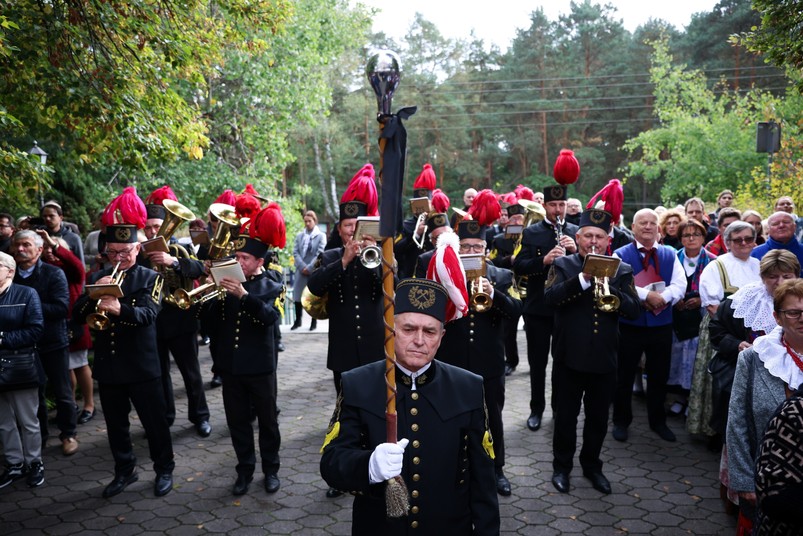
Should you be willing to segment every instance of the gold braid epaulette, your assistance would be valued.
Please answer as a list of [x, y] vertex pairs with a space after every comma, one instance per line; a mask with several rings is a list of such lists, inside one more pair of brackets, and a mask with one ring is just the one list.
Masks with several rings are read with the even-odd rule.
[[274, 263], [270, 263], [268, 266], [269, 269], [274, 270], [278, 272], [283, 273], [283, 268], [281, 265]]

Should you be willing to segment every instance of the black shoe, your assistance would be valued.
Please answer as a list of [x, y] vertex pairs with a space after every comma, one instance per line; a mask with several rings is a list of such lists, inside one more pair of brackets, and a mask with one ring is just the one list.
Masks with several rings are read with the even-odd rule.
[[38, 487], [42, 485], [45, 481], [44, 474], [44, 469], [42, 461], [35, 461], [30, 464], [27, 476], [26, 482], [29, 487]]
[[274, 493], [278, 491], [280, 487], [280, 481], [277, 474], [273, 473], [265, 476], [265, 489], [267, 493]]
[[221, 376], [217, 374], [214, 374], [211, 381], [210, 382], [210, 387], [216, 388], [222, 386], [223, 381]]
[[499, 495], [506, 496], [511, 496], [511, 486], [509, 481], [503, 472], [502, 467], [496, 469], [496, 484]]
[[527, 421], [527, 427], [532, 431], [536, 431], [541, 428], [541, 424], [542, 416], [535, 414], [531, 414]]
[[561, 493], [568, 493], [570, 489], [569, 474], [560, 472], [555, 472], [552, 477], [551, 481], [554, 487]]
[[208, 421], [204, 420], [195, 424], [195, 428], [197, 432], [200, 437], [205, 438], [211, 434], [212, 430], [211, 426]]
[[136, 482], [138, 479], [138, 474], [133, 471], [128, 475], [116, 475], [112, 481], [104, 490], [102, 494], [103, 498], [109, 498], [119, 494], [130, 484]]
[[604, 494], [611, 494], [611, 486], [607, 478], [603, 475], [601, 471], [584, 471], [583, 474], [592, 484], [592, 487], [596, 490]]
[[317, 326], [317, 320], [312, 318], [310, 326], [309, 331], [313, 331], [316, 330]]
[[343, 492], [334, 488], [330, 487], [327, 491], [326, 493], [326, 497], [331, 499], [332, 498], [336, 498], [343, 495]]
[[667, 424], [662, 424], [651, 428], [656, 434], [664, 440], [670, 442], [675, 442], [676, 438], [675, 434], [665, 425]]
[[506, 364], [505, 367], [505, 376], [510, 376], [515, 371], [515, 367], [513, 367], [510, 365]]
[[85, 424], [94, 418], [96, 411], [93, 407], [92, 413], [87, 410], [83, 410], [80, 414], [77, 420], [77, 424], [81, 425]]
[[171, 491], [173, 487], [173, 483], [172, 474], [168, 473], [164, 473], [166, 474], [157, 475], [156, 479], [154, 483], [154, 496], [161, 497], [167, 495]]
[[279, 352], [283, 352], [285, 351], [285, 347], [284, 345], [280, 340], [277, 345], [277, 349]]
[[233, 495], [240, 496], [246, 494], [249, 488], [249, 485], [253, 479], [253, 475], [238, 474], [238, 476], [232, 490]]
[[201, 338], [198, 345], [205, 346], [210, 344], [210, 338], [207, 336], [205, 336]]
[[625, 427], [614, 425], [612, 432], [612, 437], [617, 441], [622, 442], [627, 441], [628, 437], [628, 431], [627, 427]]
[[0, 489], [1, 489], [24, 477], [27, 473], [27, 469], [24, 463], [19, 463], [17, 464], [7, 465], [5, 470], [0, 477]]
[[295, 330], [301, 327], [301, 323], [300, 319], [297, 319], [295, 323], [291, 326], [290, 330]]

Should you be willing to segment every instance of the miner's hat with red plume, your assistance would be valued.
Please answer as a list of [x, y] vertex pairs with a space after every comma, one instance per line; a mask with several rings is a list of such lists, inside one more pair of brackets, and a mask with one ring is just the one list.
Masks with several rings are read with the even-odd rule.
[[286, 226], [280, 207], [276, 202], [271, 202], [246, 223], [241, 229], [239, 238], [235, 242], [237, 251], [248, 253], [258, 258], [264, 258], [271, 247], [284, 248], [286, 244]]
[[227, 189], [222, 192], [214, 202], [215, 203], [220, 203], [232, 206], [234, 206], [236, 202], [236, 195], [231, 189]]
[[105, 239], [107, 243], [132, 243], [137, 242], [137, 230], [145, 227], [147, 216], [147, 211], [143, 202], [138, 196], [134, 187], [126, 187], [123, 192], [108, 204], [101, 217], [101, 222], [106, 228]]
[[166, 216], [166, 211], [163, 205], [163, 200], [168, 200], [177, 201], [177, 197], [169, 185], [165, 185], [154, 190], [145, 200], [146, 211], [148, 219], [160, 219], [164, 220]]
[[432, 167], [431, 164], [427, 163], [423, 167], [422, 171], [415, 180], [413, 186], [413, 197], [431, 197], [436, 187], [436, 176]]
[[476, 195], [468, 212], [472, 220], [479, 224], [483, 229], [487, 226], [492, 225], [501, 215], [501, 206], [495, 194], [489, 189], [483, 189]]
[[514, 193], [517, 199], [522, 199], [532, 201], [534, 201], [534, 193], [532, 189], [520, 184], [515, 188]]
[[450, 207], [450, 200], [448, 196], [440, 189], [435, 189], [432, 195], [431, 204], [435, 212], [442, 213], [446, 213]]
[[594, 208], [598, 198], [604, 202], [603, 209], [612, 215], [612, 220], [614, 225], [618, 225], [620, 222], [623, 204], [623, 188], [621, 182], [617, 179], [611, 179], [606, 185], [591, 198], [586, 208]]
[[361, 216], [378, 216], [378, 198], [375, 181], [375, 175], [373, 165], [368, 163], [359, 170], [351, 180], [340, 201], [340, 220], [357, 218]]
[[565, 186], [566, 185], [575, 183], [578, 179], [580, 174], [580, 165], [573, 152], [567, 149], [562, 149], [556, 161], [553, 170], [553, 176], [558, 183]]
[[[251, 219], [260, 211], [261, 205], [260, 201], [253, 194], [248, 191], [248, 187], [246, 187], [246, 191], [236, 196], [236, 200], [234, 204], [235, 210], [237, 217], [241, 219], [246, 218]], [[253, 192], [253, 187], [251, 189]]]

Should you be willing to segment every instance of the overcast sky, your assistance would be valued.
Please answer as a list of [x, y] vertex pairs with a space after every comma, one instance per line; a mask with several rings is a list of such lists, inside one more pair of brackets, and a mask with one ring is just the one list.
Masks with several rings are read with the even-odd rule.
[[[374, 18], [374, 31], [382, 30], [391, 37], [398, 38], [405, 34], [417, 11], [422, 13], [424, 18], [434, 23], [444, 36], [452, 38], [467, 38], [473, 28], [476, 35], [489, 43], [497, 44], [502, 51], [506, 51], [517, 30], [529, 27], [530, 13], [539, 7], [543, 8], [548, 19], [553, 21], [570, 11], [570, 0], [552, 0], [547, 2], [540, 0], [464, 0], [458, 2], [450, 0], [359, 0], [362, 4], [382, 10]], [[600, 0], [600, 4], [611, 3], [617, 10], [617, 16], [622, 19], [625, 27], [631, 32], [651, 18], [665, 20], [681, 31], [688, 23], [693, 13], [709, 11], [717, 4], [717, 0]]]

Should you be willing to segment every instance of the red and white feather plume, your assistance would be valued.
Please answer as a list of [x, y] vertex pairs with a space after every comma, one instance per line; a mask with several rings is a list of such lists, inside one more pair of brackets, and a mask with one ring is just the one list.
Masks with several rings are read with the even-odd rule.
[[465, 272], [459, 257], [459, 239], [456, 233], [448, 232], [441, 234], [438, 238], [438, 244], [427, 270], [427, 278], [440, 283], [446, 288], [449, 298], [446, 309], [445, 323], [461, 318], [467, 314], [469, 309], [468, 294]]

